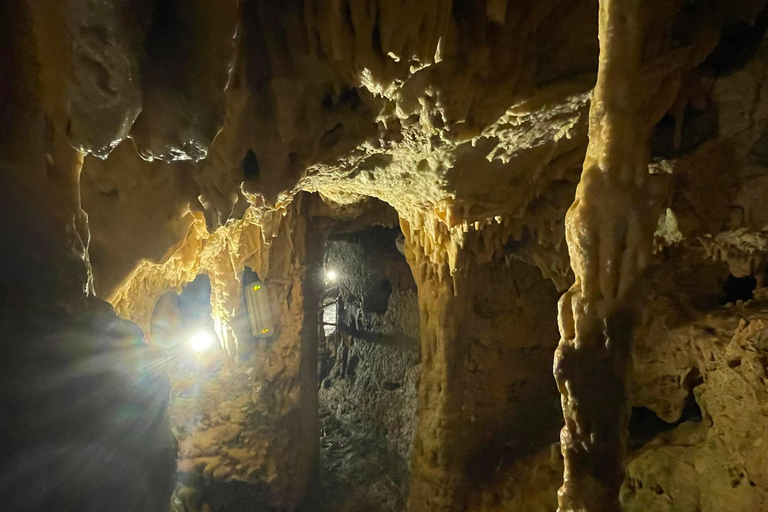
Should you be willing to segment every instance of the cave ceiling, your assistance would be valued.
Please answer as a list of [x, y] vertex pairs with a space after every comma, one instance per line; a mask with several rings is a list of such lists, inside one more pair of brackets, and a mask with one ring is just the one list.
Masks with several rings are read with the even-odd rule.
[[[318, 192], [330, 214], [365, 210], [373, 197], [392, 206], [432, 261], [457, 269], [457, 248], [467, 246], [482, 260], [505, 245], [520, 258], [535, 263], [563, 289], [571, 278], [563, 232], [564, 213], [571, 204], [587, 146], [590, 99], [598, 65], [597, 2], [593, 0], [457, 1], [438, 0], [404, 3], [379, 0], [258, 2], [250, 1], [139, 2], [75, 0], [63, 6], [46, 3], [66, 19], [72, 34], [71, 73], [66, 79], [70, 101], [66, 128], [71, 142], [87, 154], [81, 177], [81, 196], [91, 224], [91, 256], [98, 294], [108, 297], [142, 259], [158, 261], [202, 215], [209, 232], [242, 217], [247, 210], [283, 210], [301, 191]], [[764, 2], [744, 0], [734, 4], [656, 0], [646, 4], [642, 90], [649, 99], [642, 112], [653, 131], [651, 170], [667, 212], [656, 231], [658, 247], [690, 241], [715, 257], [723, 253], [749, 267], [765, 243], [759, 222], [732, 220], [733, 201], [751, 202], [737, 180], [719, 177], [714, 167], [742, 165], [753, 156], [763, 127], [720, 116], [717, 105], [729, 101], [751, 110], [763, 108], [761, 65], [727, 70], [718, 54], [740, 32], [744, 44]], [[748, 82], [755, 95], [737, 99], [728, 94], [736, 81]], [[712, 197], [712, 186], [727, 193]]]

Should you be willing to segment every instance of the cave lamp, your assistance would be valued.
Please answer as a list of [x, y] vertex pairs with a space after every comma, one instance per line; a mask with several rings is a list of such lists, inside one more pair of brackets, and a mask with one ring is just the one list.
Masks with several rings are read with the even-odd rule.
[[253, 336], [260, 338], [267, 338], [272, 336], [274, 332], [274, 326], [267, 287], [265, 286], [263, 282], [257, 279], [245, 287], [246, 302], [249, 321]]

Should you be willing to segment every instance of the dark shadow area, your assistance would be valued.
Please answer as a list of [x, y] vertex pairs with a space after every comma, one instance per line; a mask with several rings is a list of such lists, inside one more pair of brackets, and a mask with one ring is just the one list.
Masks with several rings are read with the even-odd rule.
[[210, 298], [212, 289], [209, 277], [205, 273], [197, 276], [194, 280], [183, 288], [179, 298], [179, 307], [182, 317], [184, 323], [196, 323], [205, 324], [210, 321], [212, 310]]
[[530, 405], [524, 410], [518, 410], [517, 415], [522, 418], [527, 416], [530, 420], [526, 427], [533, 434], [523, 437], [517, 432], [504, 432], [497, 436], [473, 453], [467, 462], [468, 482], [478, 484], [491, 482], [504, 475], [512, 467], [513, 463], [540, 450], [545, 445], [557, 442], [562, 423], [562, 413], [559, 398], [547, 408], [535, 405]]
[[702, 412], [695, 398], [693, 389], [704, 382], [697, 368], [693, 368], [686, 378], [684, 383], [690, 390], [680, 417], [676, 422], [670, 423], [663, 420], [653, 411], [645, 407], [633, 407], [628, 428], [629, 434], [628, 449], [633, 450], [639, 449], [660, 434], [670, 431], [687, 421], [698, 422], [702, 420]]
[[205, 479], [191, 473], [180, 473], [177, 491], [172, 498], [171, 512], [190, 510], [203, 510], [204, 503], [212, 510], [223, 512], [240, 512], [246, 510], [256, 510], [266, 512], [278, 511], [273, 507], [269, 506], [273, 501], [272, 493], [268, 484], [263, 482], [251, 483], [234, 481], [226, 482]]
[[707, 141], [717, 138], [719, 130], [718, 110], [714, 104], [709, 104], [705, 109], [697, 109], [689, 105], [684, 110], [683, 119], [678, 141], [675, 141], [676, 119], [671, 115], [667, 114], [656, 125], [650, 141], [651, 154], [653, 161], [675, 158], [690, 153]]
[[249, 148], [241, 163], [241, 167], [244, 179], [250, 181], [258, 180], [260, 177], [260, 169], [257, 158], [254, 151]]
[[740, 300], [744, 301], [753, 299], [753, 293], [757, 284], [756, 278], [753, 276], [747, 276], [740, 278], [735, 277], [732, 274], [728, 276], [723, 284], [723, 295], [720, 303], [723, 304]]
[[705, 61], [703, 66], [712, 70], [714, 74], [720, 76], [730, 74], [744, 67], [755, 56], [768, 28], [768, 9], [764, 9], [757, 17], [754, 23], [743, 21], [738, 21], [725, 26], [722, 30], [719, 43]]
[[392, 286], [389, 280], [385, 278], [381, 280], [380, 285], [372, 290], [370, 290], [368, 294], [363, 297], [363, 307], [365, 311], [367, 311], [378, 314], [385, 314], [389, 305], [389, 300], [392, 293]]

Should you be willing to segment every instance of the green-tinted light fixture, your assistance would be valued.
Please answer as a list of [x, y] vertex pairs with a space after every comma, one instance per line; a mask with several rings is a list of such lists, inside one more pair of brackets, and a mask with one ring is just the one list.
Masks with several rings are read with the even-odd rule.
[[253, 282], [245, 287], [246, 302], [251, 330], [253, 336], [261, 338], [268, 338], [272, 336], [274, 332], [274, 326], [269, 299], [268, 291], [264, 283], [257, 279]]

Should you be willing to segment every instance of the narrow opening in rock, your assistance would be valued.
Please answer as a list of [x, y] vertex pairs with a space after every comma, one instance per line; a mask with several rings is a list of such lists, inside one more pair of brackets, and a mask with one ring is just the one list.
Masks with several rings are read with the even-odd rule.
[[241, 163], [241, 167], [243, 174], [244, 180], [255, 180], [259, 179], [260, 175], [260, 169], [256, 155], [252, 149], [248, 149], [244, 158]]
[[760, 45], [764, 39], [765, 32], [768, 27], [768, 9], [764, 9], [753, 22], [747, 21], [735, 21], [725, 26], [722, 31], [719, 43], [705, 61], [704, 66], [709, 67], [716, 75], [727, 75], [743, 67], [757, 52]]
[[657, 436], [674, 429], [683, 423], [689, 421], [699, 422], [702, 418], [702, 412], [694, 396], [693, 389], [704, 381], [695, 367], [685, 379], [685, 385], [690, 386], [690, 392], [687, 398], [679, 419], [671, 423], [664, 421], [652, 410], [646, 407], [633, 407], [629, 424], [630, 439], [628, 445], [630, 449], [638, 449]]
[[757, 282], [755, 276], [747, 276], [738, 278], [730, 274], [723, 283], [723, 296], [721, 302], [725, 303], [751, 300], [753, 297], [753, 293], [756, 288]]

